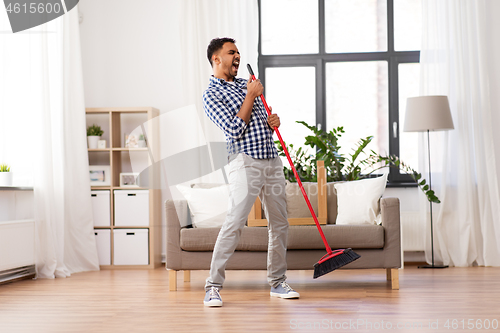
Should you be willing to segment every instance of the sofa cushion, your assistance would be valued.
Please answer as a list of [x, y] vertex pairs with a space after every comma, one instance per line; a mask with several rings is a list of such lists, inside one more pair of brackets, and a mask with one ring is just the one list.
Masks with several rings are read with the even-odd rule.
[[336, 221], [337, 225], [381, 224], [381, 219], [379, 202], [385, 190], [388, 176], [388, 171], [381, 176], [376, 178], [370, 178], [342, 183], [335, 184], [336, 194], [337, 192], [338, 213]]
[[229, 196], [229, 185], [223, 184], [219, 186], [208, 188], [193, 187], [182, 185], [176, 185], [177, 189], [181, 192], [185, 199], [187, 200], [192, 222], [194, 227], [199, 228], [221, 227], [226, 217], [228, 208]]
[[[184, 228], [180, 230], [180, 248], [186, 251], [212, 251], [214, 247], [220, 228], [205, 228], [201, 229], [197, 228]], [[268, 233], [267, 228], [262, 228], [244, 227], [241, 236], [239, 243], [236, 250], [245, 251], [267, 251], [267, 238]]]
[[[384, 228], [379, 225], [324, 225], [322, 228], [328, 243], [332, 249], [339, 248], [375, 249], [384, 247]], [[289, 228], [288, 243], [288, 249], [292, 250], [317, 249], [325, 249], [324, 244], [316, 227], [308, 225], [306, 226], [292, 226]]]
[[[287, 180], [286, 190], [287, 210], [288, 218], [311, 218], [311, 214], [300, 189], [298, 183], [292, 183]], [[325, 184], [327, 185], [327, 224], [335, 224], [337, 213], [337, 199], [335, 187], [333, 182]], [[318, 207], [318, 201], [317, 196], [318, 190], [317, 183], [312, 182], [302, 182], [304, 188], [317, 217]]]
[[[345, 248], [349, 247], [357, 249], [376, 249], [384, 247], [384, 227], [379, 225], [324, 225], [323, 230], [326, 238], [331, 248]], [[220, 228], [206, 228], [202, 229], [190, 228], [183, 228], [180, 232], [180, 247], [185, 251], [212, 251], [214, 247]], [[322, 241], [316, 226], [290, 226], [288, 236], [288, 250], [315, 250], [324, 249], [324, 245]], [[244, 227], [239, 244], [236, 249], [238, 251], [267, 251], [268, 237], [268, 228], [263, 228]]]

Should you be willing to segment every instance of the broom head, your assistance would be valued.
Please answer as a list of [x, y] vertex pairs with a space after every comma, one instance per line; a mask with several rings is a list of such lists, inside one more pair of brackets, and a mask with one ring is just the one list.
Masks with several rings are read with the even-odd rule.
[[320, 260], [318, 263], [314, 264], [314, 274], [313, 278], [315, 279], [321, 276], [331, 272], [352, 262], [361, 257], [350, 248], [338, 250], [329, 253], [322, 258]]

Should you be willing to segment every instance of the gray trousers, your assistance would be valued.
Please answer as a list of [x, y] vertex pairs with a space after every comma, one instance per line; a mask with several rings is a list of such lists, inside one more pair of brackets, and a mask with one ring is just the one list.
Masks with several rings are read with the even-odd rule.
[[255, 159], [245, 154], [238, 154], [228, 165], [229, 172], [228, 176], [229, 182], [230, 194], [227, 217], [217, 237], [212, 257], [210, 275], [206, 282], [205, 289], [209, 290], [213, 286], [221, 289], [225, 278], [225, 270], [228, 260], [234, 252], [239, 242], [242, 230], [247, 220], [249, 213], [258, 195], [263, 205], [265, 214], [268, 221], [268, 230], [269, 234], [267, 268], [269, 285], [275, 287], [286, 280], [286, 252], [288, 228], [285, 189], [285, 180], [283, 172], [283, 165], [279, 157], [270, 159]]

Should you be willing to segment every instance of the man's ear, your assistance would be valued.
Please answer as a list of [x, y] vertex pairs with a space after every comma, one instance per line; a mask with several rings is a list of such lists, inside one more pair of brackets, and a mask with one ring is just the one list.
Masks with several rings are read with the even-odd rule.
[[220, 57], [216, 54], [214, 53], [212, 56], [212, 60], [213, 64], [219, 64], [220, 62]]

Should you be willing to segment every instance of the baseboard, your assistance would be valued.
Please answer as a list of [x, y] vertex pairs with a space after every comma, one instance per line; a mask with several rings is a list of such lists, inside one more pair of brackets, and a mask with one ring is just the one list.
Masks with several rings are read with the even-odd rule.
[[0, 284], [8, 283], [22, 279], [31, 278], [35, 276], [35, 265], [28, 265], [30, 266], [25, 266], [17, 268], [6, 270], [0, 272]]
[[425, 256], [425, 252], [423, 251], [404, 251], [404, 264], [407, 265], [413, 265], [417, 264], [419, 265], [424, 263], [425, 265], [426, 261]]

